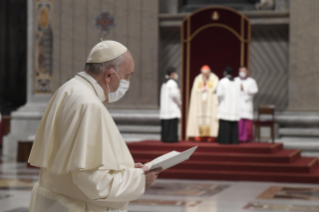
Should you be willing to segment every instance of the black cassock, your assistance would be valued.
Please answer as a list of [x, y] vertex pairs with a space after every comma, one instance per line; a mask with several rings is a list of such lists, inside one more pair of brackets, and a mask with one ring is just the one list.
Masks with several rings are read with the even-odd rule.
[[231, 121], [223, 120], [219, 120], [219, 129], [218, 133], [217, 142], [221, 144], [237, 144], [239, 143], [238, 134], [238, 121]]
[[178, 142], [178, 118], [173, 118], [175, 119], [162, 119], [161, 122], [161, 139], [163, 142], [167, 142], [172, 143]]

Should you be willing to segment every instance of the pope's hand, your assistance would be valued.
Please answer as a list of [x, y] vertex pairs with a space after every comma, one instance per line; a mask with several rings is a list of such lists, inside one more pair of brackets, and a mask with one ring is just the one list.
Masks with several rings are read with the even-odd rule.
[[145, 166], [141, 163], [135, 163], [135, 166], [133, 167], [138, 168], [143, 168]]
[[162, 168], [155, 169], [151, 171], [149, 169], [147, 166], [145, 166], [142, 168], [145, 174], [146, 180], [146, 188], [147, 188], [151, 187], [154, 183], [158, 175], [162, 170]]

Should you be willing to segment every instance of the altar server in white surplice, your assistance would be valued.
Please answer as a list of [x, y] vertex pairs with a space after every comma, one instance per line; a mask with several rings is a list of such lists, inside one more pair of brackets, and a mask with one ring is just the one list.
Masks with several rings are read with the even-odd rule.
[[191, 92], [190, 105], [189, 110], [189, 114], [187, 124], [187, 137], [196, 141], [207, 141], [212, 142], [217, 136], [218, 129], [217, 108], [217, 98], [215, 93], [219, 80], [219, 78], [213, 73], [211, 71], [210, 66], [204, 65], [201, 69], [201, 73], [195, 78]]
[[233, 69], [230, 67], [226, 67], [224, 71], [224, 78], [220, 80], [217, 90], [218, 104], [218, 111], [217, 116], [219, 120], [219, 128], [217, 141], [222, 144], [239, 144], [238, 137], [238, 122], [240, 118], [240, 83], [233, 78]]
[[166, 72], [166, 79], [161, 88], [160, 105], [161, 132], [161, 141], [171, 143], [178, 142], [178, 122], [181, 115], [180, 107], [181, 105], [181, 97], [179, 88], [176, 80], [178, 80], [178, 75], [175, 68], [169, 67]]
[[129, 201], [137, 199], [144, 193], [145, 187], [151, 186], [160, 170], [149, 172], [147, 167], [141, 164], [135, 164], [131, 155], [120, 133], [111, 116], [103, 103], [116, 101], [123, 97], [129, 87], [130, 78], [134, 71], [134, 61], [130, 53], [124, 45], [114, 41], [102, 41], [93, 47], [86, 62], [85, 71], [78, 74], [59, 88], [50, 101], [45, 111], [38, 130], [29, 159], [31, 165], [41, 168], [39, 179], [33, 189], [29, 212], [79, 212], [126, 211]]

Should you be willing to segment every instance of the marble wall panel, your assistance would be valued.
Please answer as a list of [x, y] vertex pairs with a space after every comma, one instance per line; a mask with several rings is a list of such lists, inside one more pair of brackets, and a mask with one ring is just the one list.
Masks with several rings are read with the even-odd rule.
[[73, 16], [74, 20], [73, 30], [74, 28], [73, 39], [73, 49], [72, 49], [74, 53], [73, 58], [73, 69], [72, 71], [73, 75], [84, 70], [85, 62], [87, 58], [87, 54], [88, 54], [86, 47], [86, 28], [85, 28], [87, 20], [86, 18], [87, 14], [87, 10], [86, 8], [87, 4], [87, 0], [76, 0], [76, 2], [74, 5], [74, 12]]
[[157, 97], [157, 82], [156, 84], [153, 82], [157, 81], [158, 75], [158, 65], [156, 61], [152, 60], [152, 58], [157, 56], [158, 52], [158, 42], [153, 42], [158, 36], [158, 22], [156, 21], [154, 25], [154, 19], [157, 20], [158, 15], [158, 11], [156, 10], [158, 7], [158, 2], [156, 1], [142, 0], [142, 38], [143, 42], [141, 47], [143, 52], [142, 57], [143, 62], [141, 69], [141, 75], [140, 77], [143, 82], [140, 86], [141, 86], [141, 95], [144, 97], [142, 103], [147, 104], [151, 102], [155, 102], [155, 104], [158, 104]]
[[53, 90], [55, 91], [58, 87], [60, 84], [60, 72], [61, 74], [60, 67], [60, 60], [61, 60], [60, 56], [60, 52], [61, 48], [60, 49], [61, 43], [61, 9], [62, 5], [60, 1], [56, 1], [55, 3], [54, 1], [54, 11], [53, 15], [54, 19], [53, 23], [53, 42], [53, 56], [52, 61], [53, 59], [53, 65], [52, 69], [54, 70], [52, 76], [52, 82]]
[[114, 3], [114, 15], [116, 18], [116, 22], [114, 28], [115, 29], [111, 31], [114, 32], [114, 38], [119, 42], [126, 46], [127, 45], [128, 31], [128, 1], [126, 0], [116, 0]]
[[127, 37], [127, 46], [133, 57], [135, 62], [135, 72], [131, 79], [130, 89], [126, 95], [130, 102], [134, 105], [140, 105], [140, 91], [141, 93], [140, 84], [140, 80], [142, 75], [141, 71], [142, 59], [141, 55], [143, 53], [140, 47], [142, 44], [142, 27], [141, 23], [142, 21], [142, 17], [141, 10], [142, 0], [136, 0], [134, 1], [128, 1], [128, 7], [129, 9], [127, 13], [128, 20], [127, 21], [127, 28], [128, 32]]
[[[100, 1], [101, 5], [101, 11], [105, 12], [109, 12], [112, 17], [115, 17], [115, 12], [116, 14], [115, 8], [115, 4], [116, 4], [118, 0], [102, 0]], [[100, 37], [104, 39], [105, 40], [116, 40], [115, 35], [114, 27], [117, 25], [117, 16], [115, 20], [114, 26], [110, 28], [109, 32], [105, 33], [104, 32], [100, 32]]]
[[90, 52], [91, 48], [99, 42], [101, 37], [100, 35], [100, 31], [96, 25], [96, 17], [101, 14], [100, 13], [102, 9], [102, 5], [103, 5], [101, 1], [96, 0], [94, 1], [89, 1], [86, 8], [87, 8], [87, 15], [86, 20], [87, 18], [86, 25], [86, 44], [87, 54]]
[[[136, 72], [132, 78], [131, 87], [124, 99], [114, 104], [110, 104], [109, 108], [137, 109], [149, 108], [158, 109], [158, 70], [157, 66], [158, 54], [158, 0], [96, 0], [92, 1], [86, 0], [67, 0], [62, 2], [62, 0], [55, 0], [56, 7], [55, 12], [57, 16], [55, 26], [59, 28], [54, 33], [54, 54], [53, 58], [54, 68], [53, 73], [56, 78], [54, 78], [54, 90], [55, 90], [78, 72], [83, 70], [86, 58], [89, 52], [94, 45], [99, 42], [101, 38], [105, 40], [109, 39], [118, 41], [126, 45], [132, 54], [135, 61], [135, 66]], [[112, 26], [108, 32], [103, 32], [96, 25], [96, 19], [102, 12], [108, 12], [115, 20], [114, 26]]]
[[73, 35], [74, 31], [73, 27], [74, 17], [73, 19], [74, 7], [74, 0], [66, 0], [62, 2], [61, 15], [61, 51], [60, 65], [61, 63], [60, 84], [64, 83], [68, 80], [73, 77], [73, 54], [74, 56], [73, 47]]

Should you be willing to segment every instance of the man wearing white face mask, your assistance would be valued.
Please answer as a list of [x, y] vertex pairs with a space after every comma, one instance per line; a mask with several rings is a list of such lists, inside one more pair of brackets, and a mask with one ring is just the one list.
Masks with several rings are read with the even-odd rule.
[[177, 82], [178, 76], [175, 68], [169, 67], [166, 72], [166, 79], [161, 88], [160, 110], [161, 128], [161, 140], [164, 142], [178, 142], [178, 121], [181, 116], [180, 108], [181, 102], [181, 98], [180, 93]]
[[115, 102], [124, 96], [129, 87], [130, 78], [134, 71], [134, 61], [130, 53], [124, 45], [114, 41], [102, 41], [93, 47], [86, 61], [85, 72], [81, 72], [58, 89], [49, 102], [40, 124], [29, 159], [31, 165], [41, 168], [38, 182], [33, 188], [29, 212], [54, 212], [75, 211], [79, 212], [96, 211], [126, 211], [128, 202], [139, 198], [144, 192], [146, 188], [152, 185], [160, 170], [150, 172], [148, 167], [139, 163], [135, 165], [131, 155], [116, 125], [103, 103], [108, 102]]
[[235, 78], [235, 80], [239, 82], [241, 84], [240, 113], [240, 120], [238, 124], [238, 129], [239, 141], [242, 142], [254, 141], [253, 132], [253, 99], [256, 94], [257, 94], [258, 90], [257, 84], [255, 80], [253, 78], [249, 77], [247, 68], [243, 66], [239, 68], [239, 77]]

